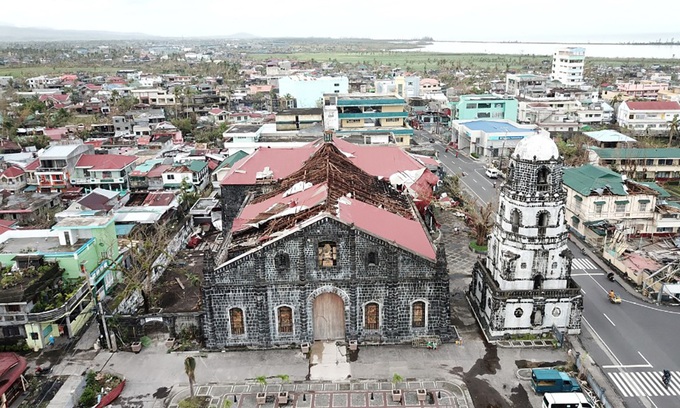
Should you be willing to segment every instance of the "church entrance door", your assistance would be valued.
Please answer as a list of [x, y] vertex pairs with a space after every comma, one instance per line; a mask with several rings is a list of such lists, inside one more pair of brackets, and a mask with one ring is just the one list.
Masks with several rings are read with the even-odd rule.
[[324, 293], [316, 297], [313, 304], [314, 340], [333, 340], [345, 338], [345, 322], [344, 303], [341, 297], [333, 293]]

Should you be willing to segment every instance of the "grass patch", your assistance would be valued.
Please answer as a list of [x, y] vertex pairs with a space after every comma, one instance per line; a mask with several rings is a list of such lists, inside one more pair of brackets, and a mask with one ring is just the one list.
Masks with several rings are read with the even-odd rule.
[[487, 252], [488, 248], [487, 245], [485, 245], [481, 246], [477, 245], [475, 240], [472, 240], [470, 243], [470, 247], [474, 250], [478, 252]]
[[121, 68], [109, 66], [26, 66], [18, 67], [14, 66], [12, 67], [0, 67], [0, 76], [12, 76], [16, 78], [26, 78], [41, 75], [46, 75], [57, 76], [65, 74], [72, 74], [78, 72], [82, 72], [108, 74], [114, 74]]

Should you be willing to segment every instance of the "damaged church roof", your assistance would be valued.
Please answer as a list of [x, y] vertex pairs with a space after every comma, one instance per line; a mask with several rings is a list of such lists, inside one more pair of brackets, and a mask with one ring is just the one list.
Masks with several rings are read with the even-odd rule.
[[246, 205], [233, 223], [231, 246], [245, 248], [258, 246], [264, 242], [296, 231], [300, 224], [318, 217], [331, 216], [345, 223], [431, 260], [436, 258], [435, 250], [408, 197], [392, 188], [388, 180], [374, 176], [359, 168], [334, 143], [324, 143], [299, 169], [280, 181], [274, 191], [256, 198]]

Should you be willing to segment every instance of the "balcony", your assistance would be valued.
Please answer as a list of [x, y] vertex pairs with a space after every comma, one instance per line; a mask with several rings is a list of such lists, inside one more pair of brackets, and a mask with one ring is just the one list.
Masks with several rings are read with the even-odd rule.
[[408, 112], [364, 112], [362, 113], [339, 113], [338, 115], [339, 119], [351, 119], [374, 118], [408, 118]]
[[64, 316], [69, 314], [74, 307], [87, 295], [89, 286], [86, 281], [80, 287], [64, 304], [56, 308], [40, 312], [28, 314], [28, 322], [47, 322], [56, 320]]

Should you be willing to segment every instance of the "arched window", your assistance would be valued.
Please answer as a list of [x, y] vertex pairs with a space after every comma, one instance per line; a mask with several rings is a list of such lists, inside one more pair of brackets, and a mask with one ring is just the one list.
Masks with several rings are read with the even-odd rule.
[[287, 270], [289, 268], [290, 264], [289, 258], [288, 254], [282, 252], [275, 254], [274, 260], [275, 268], [279, 271]]
[[337, 246], [335, 242], [329, 241], [319, 242], [318, 249], [318, 263], [320, 267], [332, 267], [337, 265]]
[[537, 191], [547, 191], [549, 186], [549, 181], [550, 171], [547, 167], [543, 166], [538, 169], [537, 174]]
[[278, 321], [278, 333], [293, 333], [293, 318], [292, 309], [286, 306], [282, 306], [277, 309], [278, 317], [277, 315]]
[[537, 220], [538, 234], [540, 236], [545, 236], [549, 222], [549, 213], [545, 211], [543, 211], [538, 214]]
[[368, 266], [377, 266], [378, 264], [378, 257], [376, 252], [372, 251], [370, 252], [368, 252], [366, 256], [366, 262]]
[[412, 304], [412, 327], [425, 327], [425, 323], [426, 307], [425, 302], [421, 301], [417, 301]]
[[375, 330], [379, 329], [380, 323], [379, 311], [379, 307], [378, 303], [372, 302], [365, 305], [364, 327], [371, 330]]
[[238, 308], [233, 308], [229, 310], [230, 324], [230, 330], [232, 335], [241, 335], [245, 333], [244, 317], [242, 309]]
[[519, 231], [519, 227], [521, 223], [521, 217], [522, 219], [521, 211], [518, 209], [514, 209], [511, 214], [511, 218], [512, 232], [514, 233], [518, 233]]

